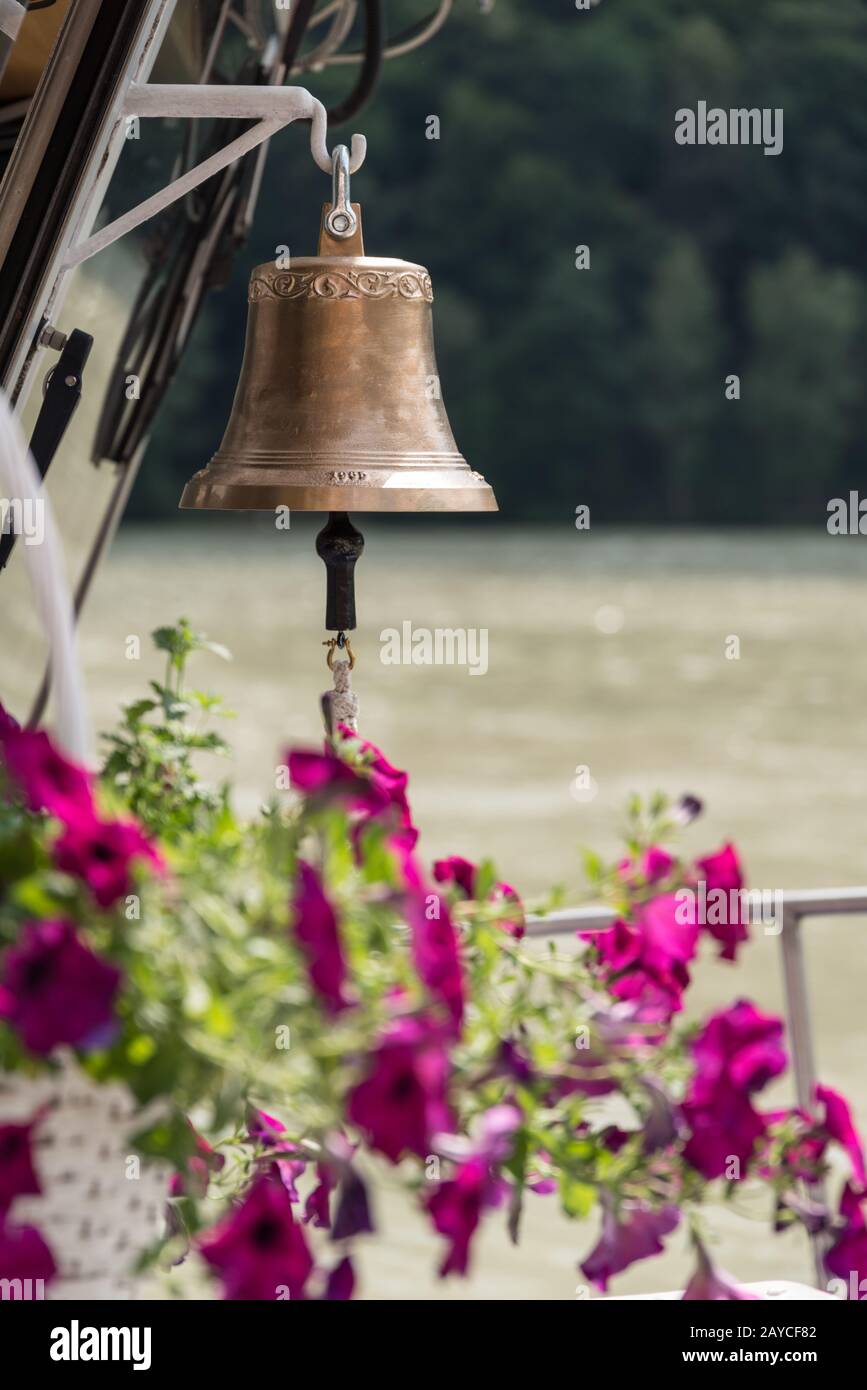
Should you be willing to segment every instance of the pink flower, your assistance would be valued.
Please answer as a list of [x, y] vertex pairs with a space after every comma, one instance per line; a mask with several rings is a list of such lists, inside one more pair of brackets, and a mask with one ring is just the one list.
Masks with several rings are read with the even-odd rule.
[[[414, 853], [418, 838], [418, 831], [412, 826], [404, 826], [386, 836], [386, 845], [397, 861], [399, 875], [404, 887], [416, 892], [422, 892], [424, 884], [423, 874]], [[358, 842], [356, 838], [356, 852], [359, 859]]]
[[744, 884], [744, 877], [737, 852], [731, 843], [727, 843], [717, 852], [696, 860], [696, 867], [700, 870], [708, 889], [739, 890]]
[[30, 1135], [38, 1120], [38, 1116], [24, 1124], [12, 1123], [0, 1124], [0, 1221], [2, 1221], [12, 1202], [17, 1196], [39, 1195], [42, 1190], [34, 1167]]
[[[724, 1082], [702, 1104], [686, 1101], [682, 1108], [682, 1114], [690, 1133], [683, 1151], [685, 1160], [710, 1181], [728, 1172], [740, 1177], [740, 1166], [745, 1166], [753, 1154], [757, 1143], [766, 1133], [765, 1120], [753, 1109], [749, 1097]], [[739, 1166], [733, 1169], [733, 1161]]]
[[[736, 959], [737, 947], [749, 938], [747, 923], [742, 918], [739, 891], [744, 885], [744, 878], [736, 849], [730, 844], [726, 844], [721, 850], [695, 862], [706, 887], [708, 899], [713, 892], [726, 894], [726, 904], [722, 911], [715, 910], [715, 900], [708, 901], [706, 929], [722, 946], [719, 958], [733, 961]], [[731, 896], [733, 892], [739, 895], [733, 900]]]
[[763, 1159], [763, 1166], [758, 1170], [759, 1176], [773, 1179], [784, 1173], [801, 1181], [814, 1182], [819, 1174], [819, 1168], [827, 1146], [827, 1137], [819, 1133], [814, 1119], [806, 1110], [793, 1108], [763, 1113], [765, 1125], [773, 1129], [783, 1125], [795, 1131], [792, 1141], [787, 1143], [779, 1164], [775, 1167]]
[[748, 1001], [742, 1000], [710, 1018], [691, 1047], [696, 1066], [689, 1097], [699, 1105], [714, 1094], [720, 1082], [729, 1081], [736, 1090], [747, 1092], [759, 1091], [773, 1078], [785, 1071], [788, 1058], [782, 1044], [784, 1025], [780, 1018], [764, 1015]]
[[676, 859], [660, 846], [650, 846], [644, 852], [637, 868], [634, 860], [625, 857], [616, 867], [620, 879], [634, 888], [641, 884], [654, 885], [671, 875], [677, 864]]
[[122, 972], [92, 952], [77, 935], [74, 925], [67, 921], [28, 922], [23, 931], [21, 942], [4, 952], [0, 982], [0, 1016], [11, 1024], [31, 1053], [46, 1054], [60, 1044], [82, 1047], [97, 1047], [107, 1040], [113, 1021], [113, 1005]]
[[295, 749], [288, 753], [287, 759], [292, 787], [310, 797], [341, 802], [350, 810], [376, 815], [384, 811], [389, 804], [387, 795], [369, 778], [358, 773], [339, 757], [329, 751], [321, 753], [310, 750]]
[[696, 1239], [697, 1259], [697, 1267], [684, 1292], [682, 1301], [746, 1301], [755, 1300], [759, 1297], [741, 1287], [726, 1273], [714, 1267], [702, 1243]]
[[[434, 862], [433, 869], [435, 881], [446, 884], [454, 883], [468, 899], [474, 899], [477, 871], [477, 866], [461, 856], [452, 856]], [[486, 900], [498, 904], [502, 903], [513, 910], [497, 924], [505, 931], [517, 939], [521, 939], [525, 933], [526, 920], [522, 900], [514, 888], [503, 882], [495, 883]]]
[[278, 1159], [271, 1166], [272, 1173], [282, 1185], [292, 1203], [300, 1203], [301, 1198], [296, 1185], [299, 1178], [305, 1173], [307, 1164], [305, 1159]]
[[488, 900], [496, 904], [502, 903], [508, 910], [508, 915], [498, 920], [497, 925], [504, 931], [518, 940], [524, 937], [526, 929], [526, 917], [521, 897], [513, 887], [503, 882], [494, 885]]
[[54, 844], [54, 857], [58, 868], [78, 878], [86, 884], [94, 899], [102, 908], [107, 909], [132, 892], [134, 887], [132, 867], [135, 860], [145, 861], [159, 871], [165, 866], [160, 855], [133, 820], [101, 821], [91, 815], [70, 822], [65, 832]]
[[330, 1197], [335, 1185], [335, 1179], [327, 1165], [319, 1163], [316, 1167], [317, 1185], [310, 1194], [305, 1205], [304, 1216], [305, 1223], [311, 1222], [314, 1226], [327, 1229], [331, 1227], [330, 1212]]
[[748, 1001], [740, 1001], [727, 1010], [713, 1016], [691, 1046], [696, 1067], [682, 1111], [691, 1133], [684, 1150], [684, 1157], [709, 1180], [725, 1173], [734, 1159], [742, 1165], [752, 1156], [757, 1141], [767, 1133], [767, 1121], [752, 1108], [750, 1093], [762, 1088], [768, 1081], [786, 1069], [787, 1057], [781, 1043], [783, 1025], [780, 1019], [763, 1015]]
[[603, 1199], [603, 1215], [602, 1232], [598, 1243], [580, 1267], [585, 1276], [602, 1291], [606, 1291], [609, 1279], [638, 1261], [660, 1253], [663, 1249], [662, 1238], [676, 1229], [681, 1215], [675, 1207], [669, 1206], [655, 1209], [640, 1201], [624, 1201], [617, 1215], [610, 1200]]
[[338, 1193], [332, 1232], [332, 1240], [337, 1241], [351, 1238], [360, 1234], [374, 1233], [374, 1226], [366, 1187], [363, 1180], [354, 1168], [350, 1167], [344, 1172]]
[[578, 934], [595, 948], [598, 973], [612, 994], [619, 999], [631, 1001], [636, 1007], [635, 1021], [667, 1023], [673, 1014], [682, 1008], [682, 995], [689, 983], [688, 963], [693, 957], [697, 948], [698, 929], [694, 922], [680, 920], [683, 914], [676, 894], [666, 894], [636, 908], [634, 922], [616, 921], [611, 928]]
[[838, 1143], [846, 1152], [852, 1165], [853, 1175], [857, 1186], [863, 1190], [867, 1185], [863, 1142], [854, 1124], [849, 1106], [844, 1097], [829, 1087], [816, 1085], [816, 1101], [824, 1105], [825, 1113], [822, 1127], [829, 1137]]
[[367, 1075], [349, 1094], [347, 1108], [348, 1118], [367, 1134], [370, 1145], [395, 1163], [408, 1151], [424, 1157], [431, 1152], [432, 1135], [449, 1130], [449, 1114], [446, 1100], [447, 1056], [438, 1036], [418, 1020], [404, 1019], [392, 1026], [368, 1060]]
[[482, 1158], [474, 1158], [460, 1166], [454, 1178], [440, 1184], [426, 1204], [436, 1230], [448, 1239], [449, 1247], [439, 1270], [440, 1278], [447, 1277], [450, 1273], [467, 1274], [469, 1262], [469, 1247], [490, 1191], [490, 1170]]
[[2, 739], [4, 756], [9, 772], [21, 790], [30, 809], [34, 811], [44, 811], [66, 822], [93, 815], [93, 801], [90, 776], [86, 769], [72, 762], [57, 750], [47, 734], [42, 731], [11, 730], [7, 728]]
[[435, 880], [440, 883], [455, 883], [469, 899], [473, 897], [475, 876], [477, 871], [477, 866], [461, 856], [452, 856], [435, 861], [433, 865], [433, 872]]
[[445, 899], [439, 893], [429, 894], [409, 894], [406, 900], [406, 915], [411, 934], [413, 964], [422, 982], [434, 998], [443, 1004], [455, 1033], [460, 1031], [464, 1006], [464, 983], [457, 932], [451, 920]]
[[269, 1148], [283, 1147], [287, 1146], [284, 1140], [285, 1127], [279, 1120], [263, 1111], [250, 1106], [248, 1111], [247, 1122], [247, 1137], [253, 1144], [260, 1144]]
[[408, 774], [395, 768], [374, 744], [360, 739], [344, 725], [339, 725], [338, 734], [350, 748], [362, 758], [364, 771], [370, 778], [373, 785], [388, 804], [396, 809], [400, 825], [411, 826], [411, 815], [407, 796]]
[[698, 931], [694, 922], [680, 922], [677, 911], [680, 904], [676, 894], [667, 894], [652, 899], [636, 910], [635, 923], [641, 937], [641, 964], [661, 981], [673, 976], [680, 980], [685, 977], [685, 967], [696, 954]]
[[245, 1301], [264, 1301], [284, 1298], [287, 1291], [290, 1299], [304, 1299], [307, 1281], [313, 1268], [313, 1261], [301, 1228], [294, 1220], [290, 1201], [283, 1185], [269, 1174], [256, 1179], [239, 1207], [203, 1238], [199, 1247], [204, 1258], [221, 1278], [225, 1299]]
[[298, 885], [294, 906], [292, 929], [307, 959], [311, 981], [326, 1009], [333, 1014], [349, 1006], [349, 1001], [345, 995], [346, 970], [335, 913], [324, 892], [320, 877], [314, 868], [302, 860], [298, 860]]
[[452, 1273], [466, 1274], [469, 1266], [470, 1243], [485, 1208], [498, 1205], [501, 1199], [509, 1190], [507, 1183], [499, 1175], [499, 1168], [511, 1155], [515, 1145], [515, 1137], [522, 1124], [522, 1113], [516, 1106], [506, 1103], [491, 1107], [480, 1117], [474, 1137], [443, 1135], [436, 1140], [441, 1154], [458, 1162], [454, 1177], [441, 1183], [426, 1204], [437, 1231], [448, 1238], [449, 1246], [439, 1271], [440, 1278]]
[[211, 1174], [221, 1171], [225, 1165], [225, 1156], [214, 1149], [187, 1119], [187, 1125], [194, 1144], [194, 1152], [187, 1156], [184, 1165], [184, 1171], [174, 1174], [169, 1194], [174, 1197], [188, 1195], [203, 1198], [207, 1195]]
[[0, 1279], [43, 1280], [46, 1284], [55, 1277], [57, 1270], [51, 1251], [40, 1233], [32, 1226], [17, 1226], [9, 1224], [0, 1224]]
[[841, 1226], [834, 1242], [823, 1258], [828, 1271], [845, 1282], [847, 1289], [851, 1289], [853, 1281], [858, 1292], [855, 1296], [860, 1298], [862, 1280], [867, 1280], [867, 1226], [864, 1215], [863, 1206], [865, 1195], [858, 1192], [849, 1184], [843, 1190], [840, 1207]]
[[323, 1296], [325, 1300], [334, 1301], [346, 1301], [352, 1298], [355, 1287], [355, 1276], [351, 1258], [347, 1256], [329, 1273], [325, 1291]]

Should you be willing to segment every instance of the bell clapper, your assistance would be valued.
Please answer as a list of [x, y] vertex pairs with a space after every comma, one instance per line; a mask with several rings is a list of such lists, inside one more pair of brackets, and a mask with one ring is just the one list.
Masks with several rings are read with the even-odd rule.
[[[322, 644], [327, 647], [327, 664], [334, 677], [334, 690], [325, 695], [322, 702], [327, 731], [331, 736], [339, 723], [357, 732], [358, 700], [351, 688], [350, 675], [356, 660], [347, 634], [356, 628], [354, 568], [364, 548], [364, 539], [345, 512], [332, 512], [316, 539], [316, 549], [325, 564], [327, 573], [326, 630], [337, 633]], [[345, 651], [347, 659], [335, 661], [335, 652]]]

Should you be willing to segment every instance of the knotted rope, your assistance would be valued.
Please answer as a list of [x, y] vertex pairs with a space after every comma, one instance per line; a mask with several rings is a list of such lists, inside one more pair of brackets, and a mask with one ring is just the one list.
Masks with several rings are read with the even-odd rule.
[[[351, 673], [356, 661], [348, 640], [342, 632], [338, 638], [328, 640], [325, 644], [328, 648], [327, 664], [333, 675], [333, 690], [322, 693], [321, 704], [327, 734], [332, 736], [338, 725], [342, 724], [356, 734], [360, 702], [352, 690]], [[346, 650], [348, 660], [335, 660], [335, 650]]]

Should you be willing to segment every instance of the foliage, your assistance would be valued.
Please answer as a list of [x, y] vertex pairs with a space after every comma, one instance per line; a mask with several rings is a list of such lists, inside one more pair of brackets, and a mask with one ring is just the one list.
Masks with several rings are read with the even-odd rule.
[[[860, 1268], [865, 1158], [844, 1100], [821, 1087], [812, 1111], [761, 1112], [757, 1093], [786, 1066], [781, 1023], [742, 1001], [698, 1027], [677, 1022], [692, 962], [704, 940], [733, 962], [749, 937], [748, 922], [731, 900], [744, 881], [732, 846], [699, 860], [677, 856], [661, 845], [700, 810], [698, 803], [629, 803], [626, 860], [609, 867], [589, 852], [585, 864], [595, 892], [613, 905], [614, 926], [588, 935], [580, 952], [529, 938], [521, 899], [493, 868], [453, 857], [426, 869], [418, 856], [403, 773], [344, 729], [322, 750], [291, 750], [280, 781], [300, 794], [292, 804], [278, 798], [250, 825], [235, 818], [228, 793], [211, 794], [197, 782], [193, 758], [222, 746], [187, 721], [193, 712], [219, 710], [219, 702], [187, 690], [187, 658], [209, 644], [183, 622], [153, 634], [168, 670], [149, 697], [126, 709], [98, 790], [40, 734], [25, 733], [1, 716], [6, 789], [0, 800], [0, 1064], [7, 1068], [53, 1067], [65, 1047], [96, 1080], [123, 1079], [141, 1103], [163, 1096], [171, 1110], [140, 1136], [141, 1149], [175, 1165], [163, 1260], [201, 1259], [217, 1273], [229, 1298], [349, 1297], [354, 1286], [352, 1251], [374, 1229], [369, 1191], [392, 1164], [444, 1243], [440, 1274], [468, 1272], [473, 1234], [490, 1209], [500, 1207], [515, 1242], [534, 1202], [550, 1193], [570, 1218], [601, 1215], [601, 1236], [580, 1267], [598, 1288], [634, 1261], [661, 1251], [664, 1238], [683, 1222], [699, 1250], [689, 1298], [741, 1296], [710, 1264], [703, 1243], [701, 1205], [751, 1179], [765, 1183], [776, 1229], [798, 1222], [829, 1231], [831, 1270]], [[852, 1173], [837, 1217], [810, 1199], [809, 1184], [827, 1168], [826, 1150], [833, 1142], [845, 1149]], [[159, 846], [127, 818], [107, 818], [103, 806], [122, 800], [140, 816]], [[696, 895], [701, 884], [721, 897], [725, 910], [699, 918]], [[6, 1173], [0, 1145], [0, 1190], [22, 1191]]]

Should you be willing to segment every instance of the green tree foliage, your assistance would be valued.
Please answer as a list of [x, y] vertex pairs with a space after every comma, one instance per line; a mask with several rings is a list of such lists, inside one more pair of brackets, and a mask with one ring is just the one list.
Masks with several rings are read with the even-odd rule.
[[756, 268], [747, 291], [754, 334], [753, 363], [746, 406], [754, 452], [765, 459], [763, 473], [769, 509], [812, 503], [814, 512], [836, 473], [851, 429], [851, 412], [858, 395], [860, 374], [853, 348], [863, 310], [858, 279], [847, 271], [822, 269], [808, 252], [790, 249], [775, 266]]
[[[565, 0], [542, 7], [534, 0], [499, 0], [488, 15], [472, 0], [458, 0], [447, 26], [428, 47], [387, 64], [374, 103], [353, 125], [370, 137], [368, 160], [352, 187], [364, 206], [367, 251], [421, 261], [433, 272], [439, 366], [449, 415], [465, 454], [493, 481], [508, 518], [570, 522], [576, 504], [588, 501], [605, 521], [790, 521], [824, 514], [824, 499], [861, 482], [860, 441], [867, 400], [857, 355], [866, 338], [863, 255], [867, 226], [863, 155], [867, 140], [867, 14], [863, 0], [706, 0], [698, 13], [690, 0], [603, 0], [587, 13]], [[253, 233], [224, 292], [212, 295], [160, 419], [133, 506], [140, 516], [173, 510], [183, 482], [218, 446], [242, 355], [248, 272], [286, 243], [296, 255], [315, 250], [319, 207], [329, 191], [296, 126], [273, 140]], [[784, 148], [775, 158], [752, 146], [679, 146], [674, 139], [676, 110], [707, 105], [783, 108]], [[304, 78], [325, 101], [347, 89], [349, 69]], [[741, 377], [741, 401], [725, 401], [725, 378]], [[575, 269], [575, 246], [590, 246], [591, 268]], [[429, 115], [440, 117], [440, 139], [425, 138]], [[395, 3], [393, 27], [415, 16]]]

